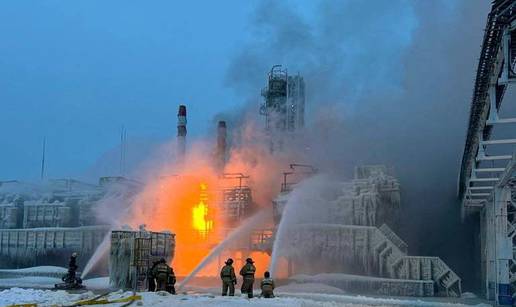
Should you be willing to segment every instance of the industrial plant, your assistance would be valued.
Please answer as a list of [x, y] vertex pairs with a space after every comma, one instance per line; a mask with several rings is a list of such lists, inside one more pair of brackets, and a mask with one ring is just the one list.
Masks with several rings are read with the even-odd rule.
[[61, 265], [63, 257], [67, 258], [73, 251], [80, 251], [84, 256], [80, 264], [85, 265], [87, 260], [97, 248], [110, 229], [107, 221], [101, 222], [95, 212], [96, 207], [102, 200], [111, 197], [116, 197], [119, 202], [126, 202], [141, 189], [142, 183], [121, 177], [102, 177], [96, 185], [69, 179], [63, 179], [49, 180], [41, 184], [36, 184], [17, 181], [4, 181], [0, 183], [0, 252], [1, 256], [0, 265], [5, 268], [17, 268], [30, 266], [51, 265]]
[[[96, 84], [109, 79], [120, 93], [152, 76], [152, 86], [139, 88], [145, 97], [139, 106], [131, 97], [91, 107], [92, 117], [76, 103], [66, 107], [81, 114], [66, 122], [81, 127], [113, 109], [119, 118], [89, 133], [97, 137], [121, 126], [120, 145], [105, 151], [97, 161], [79, 153], [65, 165], [89, 163], [94, 166], [80, 172], [66, 169], [55, 179], [47, 168], [52, 155], [67, 149], [65, 142], [50, 145], [49, 140], [63, 131], [51, 131], [43, 136], [43, 153], [30, 155], [37, 162], [37, 179], [8, 178], [0, 182], [0, 307], [109, 305], [118, 306], [239, 306], [245, 304], [260, 306], [516, 306], [516, 162], [513, 107], [508, 104], [516, 93], [512, 88], [516, 74], [516, 0], [492, 0], [487, 17], [467, 121], [462, 123], [467, 129], [463, 136], [439, 121], [464, 119], [450, 107], [463, 87], [449, 85], [420, 69], [437, 70], [439, 77], [461, 70], [464, 49], [448, 47], [463, 44], [448, 32], [470, 34], [455, 18], [472, 22], [473, 11], [461, 12], [473, 2], [454, 4], [411, 2], [398, 6], [377, 1], [374, 10], [359, 2], [343, 1], [344, 7], [324, 0], [311, 20], [312, 8], [269, 2], [258, 3], [248, 29], [251, 43], [234, 42], [244, 48], [230, 57], [227, 50], [209, 66], [203, 57], [190, 52], [185, 41], [198, 39], [193, 33], [181, 29], [193, 26], [183, 19], [168, 43], [186, 48], [183, 53], [157, 56], [159, 63], [150, 58], [161, 51], [150, 32], [137, 32], [150, 20], [136, 21], [133, 29], [153, 53], [143, 57], [150, 63], [134, 84], [123, 82], [137, 74], [112, 75], [102, 56], [102, 77], [91, 78]], [[215, 69], [221, 63], [229, 65], [223, 82], [237, 94], [215, 97], [208, 72], [198, 72], [200, 65]], [[78, 86], [94, 93], [87, 102], [103, 97], [86, 82], [60, 82], [64, 93]], [[448, 148], [457, 142], [450, 134], [465, 140], [461, 156]], [[127, 122], [136, 123], [145, 136], [128, 136]], [[439, 66], [436, 55], [456, 62], [452, 68]], [[125, 69], [132, 51], [116, 52]], [[460, 161], [453, 184], [444, 176]], [[97, 146], [74, 135], [83, 150]], [[450, 102], [440, 104], [447, 87], [453, 88]], [[174, 61], [163, 80], [156, 71]], [[171, 15], [164, 15], [157, 28], [167, 28]], [[178, 73], [182, 77], [172, 86], [167, 74]], [[191, 68], [183, 62], [197, 56], [198, 66]], [[165, 105], [152, 102], [163, 97], [182, 97], [165, 101]], [[206, 38], [198, 49], [205, 50], [211, 42]], [[226, 25], [220, 20], [209, 24], [215, 28]], [[409, 57], [422, 53], [415, 66]], [[123, 113], [134, 106], [134, 118]], [[389, 28], [399, 22], [402, 30]], [[238, 24], [236, 15], [227, 19]], [[420, 111], [416, 114], [407, 113], [405, 109]], [[443, 36], [450, 38], [437, 46]]]
[[[233, 258], [236, 266], [244, 265], [247, 258], [253, 257], [264, 271], [268, 268], [277, 278], [290, 279], [298, 283], [310, 283], [314, 278], [323, 283], [357, 293], [404, 296], [461, 296], [461, 279], [438, 257], [411, 256], [407, 245], [394, 231], [400, 222], [401, 206], [400, 185], [384, 165], [356, 166], [354, 179], [347, 182], [329, 182], [323, 198], [313, 200], [321, 204], [314, 208], [311, 197], [299, 196], [306, 182], [319, 175], [317, 166], [293, 162], [284, 165], [285, 170], [277, 170], [276, 195], [267, 204], [257, 203], [253, 195], [259, 193], [250, 174], [232, 171], [231, 150], [227, 140], [231, 127], [224, 121], [217, 121], [214, 154], [206, 158], [214, 179], [209, 183], [190, 179], [189, 154], [187, 143], [187, 106], [180, 104], [177, 117], [177, 136], [175, 162], [177, 173], [164, 175], [156, 180], [162, 191], [194, 198], [182, 214], [189, 220], [178, 227], [155, 229], [155, 211], [162, 201], [172, 215], [177, 209], [158, 194], [151, 197], [151, 203], [145, 203], [143, 210], [151, 210], [149, 216], [132, 213], [133, 206], [138, 207], [138, 198], [146, 189], [144, 183], [122, 177], [102, 177], [97, 186], [72, 180], [49, 180], [40, 186], [15, 182], [2, 182], [1, 240], [2, 266], [9, 267], [56, 265], [74, 251], [80, 251], [84, 277], [93, 272], [108, 272], [111, 287], [144, 291], [150, 287], [149, 271], [162, 258], [173, 265], [184, 280], [181, 287], [196, 281], [196, 273], [206, 277], [218, 275], [210, 270], [210, 266], [220, 267], [225, 258]], [[304, 126], [305, 84], [302, 75], [290, 76], [285, 68], [275, 64], [268, 74], [260, 112], [266, 118], [264, 128], [268, 154], [273, 158], [289, 151], [288, 145], [301, 133]], [[96, 216], [107, 198], [119, 203], [126, 212], [118, 216], [122, 222], [113, 224]], [[194, 184], [193, 195], [167, 187], [171, 182], [180, 183]], [[271, 213], [256, 226], [249, 221], [263, 209]], [[339, 278], [326, 280], [318, 274], [330, 272], [339, 274]], [[180, 257], [195, 259], [197, 263], [185, 263], [173, 260]], [[224, 246], [213, 255], [217, 245]], [[203, 263], [205, 256], [213, 261]], [[312, 278], [300, 278], [308, 273]]]

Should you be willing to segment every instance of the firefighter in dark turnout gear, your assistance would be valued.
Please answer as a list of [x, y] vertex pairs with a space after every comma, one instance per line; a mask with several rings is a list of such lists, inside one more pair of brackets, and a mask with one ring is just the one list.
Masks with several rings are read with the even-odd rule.
[[[161, 258], [159, 262], [152, 271], [152, 274], [156, 280], [156, 291], [164, 291], [171, 290], [169, 284], [172, 278], [173, 280], [172, 288], [174, 288], [173, 284], [175, 284], [175, 276], [172, 268], [167, 265], [165, 259]], [[174, 291], [175, 293], [175, 288]]]
[[275, 285], [275, 284], [272, 278], [270, 278], [270, 274], [267, 270], [264, 274], [264, 278], [261, 282], [261, 289], [262, 291], [261, 296], [265, 298], [273, 298], [274, 296], [273, 289], [274, 291]]
[[176, 279], [175, 274], [172, 268], [170, 268], [170, 273], [168, 277], [167, 283], [167, 287], [166, 291], [170, 293], [175, 295], [176, 294], [175, 287]]
[[82, 279], [76, 275], [76, 274], [78, 267], [77, 262], [77, 258], [78, 254], [75, 252], [73, 252], [70, 258], [68, 266], [68, 270], [66, 274], [61, 278], [64, 283], [55, 284], [55, 288], [58, 289], [79, 289], [84, 288], [82, 285]]
[[229, 296], [234, 296], [235, 290], [235, 286], [237, 282], [235, 273], [234, 269], [232, 265], [234, 260], [230, 258], [225, 262], [225, 266], [221, 269], [220, 276], [222, 280], [222, 296], [226, 296], [229, 289]]
[[243, 276], [243, 282], [241, 290], [241, 293], [246, 293], [248, 294], [248, 298], [252, 298], [253, 297], [253, 293], [254, 275], [256, 271], [256, 267], [253, 265], [254, 261], [250, 258], [246, 258], [246, 264], [244, 265], [240, 271], [240, 275]]
[[68, 270], [67, 274], [61, 279], [66, 283], [69, 284], [75, 284], [77, 280], [76, 276], [76, 272], [78, 268], [77, 263], [77, 258], [78, 254], [75, 252], [73, 252], [70, 258], [68, 266]]
[[148, 291], [150, 292], [154, 292], [156, 289], [156, 285], [155, 278], [156, 278], [153, 273], [154, 269], [159, 263], [159, 261], [154, 261], [153, 264], [149, 270], [147, 274], [148, 284]]

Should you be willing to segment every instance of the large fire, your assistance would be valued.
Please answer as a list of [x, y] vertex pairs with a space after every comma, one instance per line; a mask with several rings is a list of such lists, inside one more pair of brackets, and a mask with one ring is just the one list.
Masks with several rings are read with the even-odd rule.
[[182, 173], [172, 176], [163, 176], [147, 184], [145, 188], [137, 197], [133, 205], [129, 223], [133, 225], [146, 224], [148, 229], [156, 231], [168, 230], [176, 234], [176, 244], [173, 264], [175, 272], [179, 275], [187, 275], [208, 253], [211, 248], [218, 240], [218, 235], [223, 227], [222, 221], [217, 218], [217, 209], [215, 205], [218, 201], [218, 175], [201, 155], [195, 163], [184, 162], [188, 167], [183, 168]]
[[[221, 242], [236, 225], [226, 225], [225, 218], [220, 210], [222, 185], [221, 178], [221, 172], [215, 170], [212, 157], [206, 154], [206, 149], [194, 146], [189, 152], [179, 171], [167, 171], [165, 175], [147, 184], [143, 192], [138, 195], [133, 205], [128, 223], [134, 226], [146, 224], [148, 229], [156, 231], [169, 230], [176, 235], [175, 255], [172, 264], [177, 275], [186, 276], [208, 255], [213, 248]], [[272, 159], [266, 146], [262, 147], [253, 144], [245, 147], [245, 149], [233, 150], [225, 168], [225, 172], [241, 172], [250, 176], [252, 193], [257, 207], [270, 210], [272, 198], [279, 192], [281, 178], [280, 173], [280, 163], [276, 158]], [[247, 257], [253, 257], [260, 275], [267, 269], [269, 262], [269, 255], [264, 253], [247, 251], [233, 252], [223, 252], [219, 259], [202, 270], [198, 276], [217, 276], [221, 265], [228, 256], [234, 258], [237, 271]], [[272, 217], [270, 223], [261, 226], [269, 229], [273, 226]]]
[[192, 210], [192, 225], [195, 230], [198, 231], [201, 236], [206, 237], [213, 228], [213, 220], [208, 218], [209, 209], [208, 205], [208, 200], [207, 185], [203, 183], [199, 185], [200, 189], [200, 193], [199, 202]]

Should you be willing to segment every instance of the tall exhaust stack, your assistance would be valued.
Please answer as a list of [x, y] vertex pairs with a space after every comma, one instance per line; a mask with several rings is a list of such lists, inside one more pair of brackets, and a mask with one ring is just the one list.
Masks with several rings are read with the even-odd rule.
[[177, 160], [181, 162], [184, 158], [186, 149], [186, 141], [187, 129], [186, 127], [187, 123], [187, 119], [186, 106], [184, 105], [180, 105], [179, 108], [178, 112], [177, 133]]
[[217, 167], [220, 172], [223, 172], [224, 170], [225, 165], [226, 161], [226, 145], [227, 147], [226, 138], [227, 134], [226, 123], [225, 121], [220, 121], [218, 122], [217, 133], [217, 142], [216, 159]]

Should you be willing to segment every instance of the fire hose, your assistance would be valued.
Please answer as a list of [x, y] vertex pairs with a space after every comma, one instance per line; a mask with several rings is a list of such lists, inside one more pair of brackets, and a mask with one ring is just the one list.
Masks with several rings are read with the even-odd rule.
[[97, 305], [106, 304], [119, 303], [127, 303], [121, 306], [128, 306], [137, 300], [141, 300], [143, 296], [137, 295], [134, 294], [134, 292], [131, 296], [123, 298], [111, 300], [107, 299], [93, 299], [85, 300], [77, 302], [71, 306], [76, 306]]
[[[130, 305], [137, 300], [141, 300], [143, 296], [135, 294], [135, 292], [130, 296], [123, 298], [115, 299], [111, 300], [103, 298], [107, 296], [112, 292], [107, 292], [90, 299], [80, 301], [76, 302], [71, 305], [64, 305], [61, 307], [74, 307], [78, 306], [97, 305], [107, 304], [120, 303], [126, 303], [119, 307], [126, 307]], [[39, 306], [35, 303], [28, 303], [26, 304], [16, 304], [5, 306], [8, 307], [35, 307]]]

